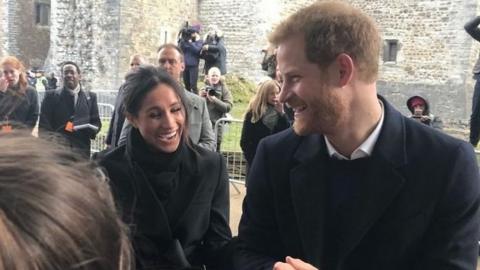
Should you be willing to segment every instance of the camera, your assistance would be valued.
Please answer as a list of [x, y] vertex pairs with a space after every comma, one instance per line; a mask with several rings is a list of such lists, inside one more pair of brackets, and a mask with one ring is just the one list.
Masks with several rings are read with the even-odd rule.
[[216, 95], [216, 91], [214, 87], [210, 86], [207, 86], [205, 89], [205, 90], [209, 96], [214, 96]]

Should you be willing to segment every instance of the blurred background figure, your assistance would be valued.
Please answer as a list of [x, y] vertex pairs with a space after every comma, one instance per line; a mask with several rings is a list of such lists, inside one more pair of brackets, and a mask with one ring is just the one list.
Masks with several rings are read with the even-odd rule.
[[[472, 99], [472, 111], [470, 119], [470, 142], [475, 148], [480, 140], [480, 53], [475, 64], [472, 71], [473, 75], [473, 78], [476, 82], [474, 87], [474, 91]], [[464, 28], [469, 35], [474, 39], [480, 43], [480, 27], [479, 29], [480, 21], [480, 16], [476, 16], [465, 24]]]
[[38, 96], [37, 92], [32, 86], [28, 85], [26, 74], [26, 71], [23, 64], [14, 56], [7, 56], [1, 60], [0, 65], [0, 132], [10, 132], [14, 129], [20, 128], [24, 128], [31, 132], [36, 124], [39, 114]]
[[267, 76], [271, 77], [272, 79], [276, 79], [277, 64], [276, 57], [276, 49], [273, 45], [269, 44], [270, 45], [260, 51], [264, 54], [261, 64], [262, 70], [266, 71], [267, 72]]
[[[122, 84], [119, 89], [116, 97], [114, 110], [111, 118], [107, 135], [106, 142], [108, 148], [114, 148], [118, 146], [120, 136], [125, 119], [123, 100], [123, 92], [124, 84]], [[140, 65], [146, 64], [146, 62], [143, 56], [138, 54], [130, 56], [130, 72], [138, 69]]]
[[28, 85], [32, 86], [34, 89], [36, 86], [36, 76], [34, 72], [30, 70], [29, 70], [26, 72]]
[[0, 269], [18, 270], [23, 269], [50, 270], [80, 269], [87, 270], [131, 270], [131, 251], [125, 228], [116, 213], [108, 184], [100, 171], [79, 158], [40, 139], [14, 132], [13, 135], [0, 135], [0, 148], [3, 152], [0, 156]]
[[198, 94], [197, 82], [198, 80], [198, 68], [200, 56], [200, 52], [202, 48], [203, 42], [200, 37], [199, 33], [200, 29], [200, 25], [188, 26], [188, 22], [184, 28], [180, 31], [178, 45], [181, 49], [184, 55], [184, 60], [185, 68], [183, 72], [183, 80], [185, 89], [193, 93]]
[[55, 78], [55, 73], [53, 72], [51, 72], [47, 78], [48, 83], [47, 86], [47, 90], [55, 90], [57, 87], [57, 83], [58, 81], [56, 77]]
[[258, 144], [262, 138], [276, 133], [288, 128], [290, 126], [286, 117], [283, 111], [283, 105], [279, 102], [278, 98], [280, 91], [280, 85], [274, 80], [269, 80], [260, 84], [257, 89], [256, 94], [252, 99], [248, 106], [246, 114], [244, 119], [240, 144], [246, 160], [247, 162], [247, 180], [248, 178], [248, 170], [253, 161]]
[[211, 67], [216, 67], [220, 69], [221, 75], [225, 75], [227, 73], [226, 62], [226, 50], [224, 42], [223, 32], [218, 29], [217, 27], [213, 25], [209, 27], [209, 33], [205, 36], [202, 49], [200, 53], [200, 57], [205, 60], [204, 70], [204, 74], [207, 74]]
[[[210, 119], [212, 123], [212, 127], [215, 128], [215, 123], [221, 118], [226, 117], [226, 114], [232, 109], [233, 103], [233, 99], [232, 95], [227, 86], [225, 81], [221, 77], [220, 70], [216, 67], [212, 67], [209, 71], [207, 77], [206, 87], [200, 91], [200, 95], [206, 99], [209, 113]], [[218, 126], [217, 130], [213, 131], [217, 133], [217, 144], [216, 149], [219, 153], [221, 146], [223, 131], [223, 124]]]
[[37, 91], [46, 91], [48, 88], [48, 81], [46, 77], [45, 76], [43, 71], [37, 71], [35, 75], [36, 77], [36, 83], [35, 87]]
[[410, 117], [415, 120], [424, 124], [435, 128], [441, 130], [443, 129], [443, 123], [440, 118], [435, 116], [430, 112], [430, 108], [429, 104], [427, 100], [420, 96], [411, 96], [407, 101], [407, 106], [409, 110], [412, 114]]
[[99, 163], [107, 170], [117, 206], [122, 210], [123, 220], [131, 226], [133, 246], [135, 251], [137, 269], [190, 269], [229, 270], [228, 244], [231, 238], [229, 223], [229, 195], [228, 178], [225, 161], [221, 155], [192, 143], [188, 136], [187, 92], [165, 70], [151, 66], [144, 66], [126, 76], [124, 100], [126, 115], [131, 126], [126, 142], [103, 156]]

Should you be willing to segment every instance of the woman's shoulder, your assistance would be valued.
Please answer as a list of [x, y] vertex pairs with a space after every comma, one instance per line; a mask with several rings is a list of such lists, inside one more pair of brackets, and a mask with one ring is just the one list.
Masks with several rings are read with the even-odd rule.
[[105, 167], [107, 170], [108, 168], [107, 167], [124, 166], [127, 162], [127, 158], [126, 160], [125, 153], [126, 145], [122, 145], [118, 147], [113, 149], [107, 149], [103, 151], [99, 152], [95, 154], [93, 159], [101, 166]]
[[38, 92], [35, 88], [30, 85], [27, 85], [26, 89], [25, 87], [25, 95], [31, 97], [38, 97]]

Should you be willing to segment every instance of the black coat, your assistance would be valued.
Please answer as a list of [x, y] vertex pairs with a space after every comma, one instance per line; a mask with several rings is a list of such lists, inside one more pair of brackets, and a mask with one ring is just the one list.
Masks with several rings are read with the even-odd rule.
[[212, 67], [216, 67], [220, 69], [221, 75], [225, 75], [227, 72], [226, 62], [226, 58], [227, 52], [224, 44], [224, 40], [223, 36], [220, 37], [216, 35], [213, 37], [209, 37], [207, 36], [205, 40], [203, 45], [208, 45], [208, 52], [212, 53], [219, 56], [214, 60], [205, 60], [204, 73], [208, 74], [209, 69]]
[[278, 113], [279, 117], [277, 123], [272, 131], [264, 124], [261, 119], [255, 123], [251, 123], [252, 114], [250, 110], [245, 116], [243, 123], [242, 134], [241, 133], [240, 145], [243, 152], [245, 158], [249, 165], [251, 165], [253, 161], [256, 151], [258, 144], [260, 140], [267, 136], [274, 134], [286, 129], [290, 126], [287, 119], [285, 115]]
[[[176, 215], [176, 221], [170, 221], [166, 213], [166, 209], [156, 194], [163, 191], [155, 190], [151, 180], [146, 178], [147, 173], [139, 168], [143, 166], [132, 158], [130, 147], [137, 147], [128, 140], [126, 144], [121, 145], [104, 156], [100, 163], [107, 171], [116, 203], [120, 210], [123, 219], [131, 228], [133, 244], [136, 252], [137, 269], [146, 269], [144, 265], [163, 265], [167, 264], [163, 258], [169, 254], [176, 254], [172, 245], [172, 239], [177, 239], [180, 243], [186, 257], [192, 266], [207, 265], [207, 269], [232, 269], [228, 266], [224, 266], [227, 262], [226, 248], [231, 238], [231, 234], [229, 226], [229, 192], [228, 179], [225, 162], [221, 155], [196, 146], [192, 149], [187, 147], [180, 165], [180, 180], [188, 190], [168, 201], [170, 212]], [[147, 258], [147, 256], [156, 258], [155, 262]]]
[[[339, 270], [362, 269], [376, 270], [393, 269], [476, 269], [480, 223], [479, 214], [480, 197], [479, 174], [474, 152], [470, 145], [403, 116], [382, 98], [385, 110], [383, 126], [371, 156], [372, 166], [365, 169], [369, 176], [366, 183], [356, 190], [357, 199], [348, 215], [343, 216], [344, 224], [351, 224], [339, 240], [338, 251]], [[263, 140], [260, 144], [251, 171], [239, 231], [240, 248], [237, 259], [237, 269], [272, 269], [273, 261], [282, 260], [288, 255], [301, 259], [325, 270], [323, 254], [330, 247], [322, 245], [330, 232], [324, 230], [326, 212], [325, 199], [326, 182], [325, 173], [328, 156], [324, 138], [320, 135], [298, 136], [290, 129]]]
[[66, 123], [72, 119], [75, 109], [71, 100], [73, 96], [64, 89], [60, 88], [53, 91], [47, 91], [42, 102], [39, 125], [39, 135], [43, 137], [51, 137], [52, 132], [55, 133], [61, 134], [69, 146], [80, 151], [80, 153], [88, 157], [90, 156], [90, 148], [91, 144], [90, 140], [95, 138], [101, 127], [96, 94], [90, 91], [86, 92], [80, 90], [79, 95], [86, 95], [88, 114], [86, 121], [91, 124], [98, 127], [98, 131], [87, 129], [71, 132], [65, 131]]
[[5, 124], [8, 119], [8, 123], [12, 124], [14, 128], [18, 125], [18, 127], [23, 128], [27, 128], [31, 132], [35, 126], [37, 122], [39, 115], [39, 110], [38, 95], [36, 90], [32, 86], [27, 86], [26, 90], [25, 95], [17, 94], [13, 94], [10, 89], [5, 92], [0, 92], [0, 120], [1, 124]]
[[119, 89], [115, 100], [115, 104], [111, 119], [109, 124], [109, 128], [107, 133], [106, 144], [114, 148], [118, 146], [121, 133], [123, 125], [125, 121], [125, 116], [124, 112], [125, 108], [123, 102], [123, 92], [124, 84], [122, 84]]

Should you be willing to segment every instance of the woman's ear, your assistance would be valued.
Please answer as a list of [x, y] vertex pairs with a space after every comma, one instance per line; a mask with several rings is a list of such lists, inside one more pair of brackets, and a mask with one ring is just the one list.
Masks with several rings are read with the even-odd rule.
[[131, 114], [127, 112], [124, 114], [126, 114], [126, 118], [131, 125], [136, 128], [138, 128], [137, 122], [137, 118]]

